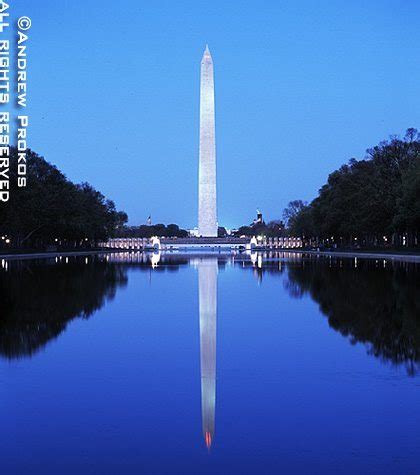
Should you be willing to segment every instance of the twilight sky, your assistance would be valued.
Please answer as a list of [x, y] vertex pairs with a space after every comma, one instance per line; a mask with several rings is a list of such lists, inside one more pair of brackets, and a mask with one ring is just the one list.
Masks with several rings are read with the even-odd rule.
[[41, 1], [14, 0], [12, 16], [27, 15], [31, 17], [29, 104], [30, 118], [29, 143], [31, 148], [56, 165], [74, 182], [88, 181], [129, 214], [130, 224], [142, 224], [151, 213], [153, 222], [176, 223], [186, 227], [195, 227], [197, 218], [199, 111], [199, 66], [205, 43], [209, 44], [215, 67], [219, 224], [230, 227], [250, 223], [259, 206], [267, 219], [279, 218], [288, 201], [295, 199], [312, 200], [329, 173], [352, 157], [363, 158], [366, 149], [393, 134], [403, 134], [407, 127], [420, 127], [420, 2], [416, 0], [354, 0], [350, 2], [334, 0], [163, 1], [123, 0], [119, 2], [92, 0], [45, 0]]

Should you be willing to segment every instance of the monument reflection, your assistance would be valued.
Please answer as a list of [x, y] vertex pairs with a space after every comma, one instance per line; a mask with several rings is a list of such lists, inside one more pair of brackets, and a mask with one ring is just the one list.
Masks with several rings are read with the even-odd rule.
[[207, 448], [210, 449], [214, 437], [215, 427], [216, 380], [216, 338], [217, 316], [217, 285], [218, 263], [217, 259], [207, 259], [198, 261], [199, 302], [200, 342], [201, 393], [202, 423], [203, 434]]

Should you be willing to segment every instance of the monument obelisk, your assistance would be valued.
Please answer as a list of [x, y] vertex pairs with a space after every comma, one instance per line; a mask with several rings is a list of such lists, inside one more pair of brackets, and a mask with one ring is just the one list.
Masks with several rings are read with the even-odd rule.
[[205, 237], [217, 237], [218, 226], [217, 221], [216, 180], [216, 158], [215, 135], [215, 116], [214, 93], [214, 80], [213, 63], [211, 55], [207, 45], [201, 61], [200, 94], [200, 135], [199, 158], [199, 180], [198, 231], [200, 236]]

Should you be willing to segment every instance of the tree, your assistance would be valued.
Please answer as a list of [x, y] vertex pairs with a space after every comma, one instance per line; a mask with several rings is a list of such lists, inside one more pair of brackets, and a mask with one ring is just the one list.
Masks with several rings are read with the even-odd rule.
[[227, 236], [227, 232], [225, 227], [220, 227], [219, 225], [218, 230], [218, 237], [225, 237]]
[[402, 180], [402, 192], [400, 197], [397, 202], [397, 211], [394, 218], [393, 224], [396, 229], [406, 229], [411, 231], [420, 229], [420, 160], [412, 162], [411, 166], [403, 173]]
[[16, 148], [12, 147], [10, 156], [11, 184], [9, 201], [0, 205], [0, 233], [9, 237], [14, 247], [33, 247], [42, 248], [54, 243], [60, 242], [66, 245], [79, 245], [83, 242], [93, 243], [113, 235], [115, 229], [127, 221], [127, 215], [123, 212], [118, 212], [113, 202], [109, 200], [87, 183], [77, 185], [68, 180], [57, 168], [29, 149], [27, 156], [27, 186], [23, 188], [17, 188], [17, 169], [18, 153]]
[[188, 236], [188, 231], [181, 229], [178, 225], [174, 224], [169, 224], [167, 227], [163, 224], [157, 224], [155, 225], [125, 226], [119, 226], [115, 233], [116, 237], [135, 238], [149, 238], [154, 236], [165, 237], [178, 237], [183, 238]]
[[286, 225], [290, 227], [293, 223], [293, 221], [296, 217], [307, 205], [307, 203], [302, 201], [303, 200], [295, 200], [290, 202], [283, 212], [283, 217], [285, 221]]
[[313, 237], [322, 242], [331, 240], [343, 244], [377, 245], [392, 241], [388, 237], [392, 237], [394, 244], [418, 245], [418, 234], [420, 226], [420, 137], [416, 129], [408, 129], [404, 139], [393, 137], [368, 150], [364, 160], [351, 159], [348, 163], [330, 174], [326, 184], [322, 186], [317, 197], [308, 205], [299, 200], [292, 201], [284, 213], [290, 233]]

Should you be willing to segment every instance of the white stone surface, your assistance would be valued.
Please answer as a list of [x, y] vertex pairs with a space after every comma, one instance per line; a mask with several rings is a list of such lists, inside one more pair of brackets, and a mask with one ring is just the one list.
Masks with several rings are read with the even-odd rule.
[[199, 202], [198, 223], [199, 235], [205, 237], [217, 237], [218, 226], [217, 221], [216, 173], [215, 123], [214, 88], [214, 82], [213, 61], [207, 45], [201, 63], [200, 92], [200, 137], [199, 160]]

